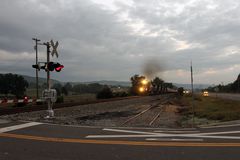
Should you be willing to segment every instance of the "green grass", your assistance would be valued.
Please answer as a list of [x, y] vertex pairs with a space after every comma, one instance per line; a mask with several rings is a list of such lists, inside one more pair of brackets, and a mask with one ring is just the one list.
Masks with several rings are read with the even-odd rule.
[[[218, 98], [209, 97], [205, 97], [197, 96], [194, 101], [194, 103], [195, 115], [199, 118], [205, 118], [209, 120], [225, 121], [238, 120], [240, 119], [240, 101], [226, 100]], [[191, 106], [191, 97], [184, 97], [183, 99], [186, 101], [188, 101], [190, 106]], [[189, 109], [188, 113], [191, 113], [191, 109]]]
[[[94, 94], [81, 94], [79, 95], [75, 95], [63, 96], [64, 100], [63, 101], [67, 103], [70, 102], [77, 102], [81, 103], [92, 102], [96, 100], [96, 95]], [[14, 104], [1, 104], [0, 106], [0, 110], [4, 108], [9, 108], [16, 107], [16, 105]], [[24, 107], [27, 107], [28, 105], [32, 105], [32, 103], [29, 103], [29, 104]]]
[[[27, 89], [25, 93], [26, 95], [32, 97], [36, 97], [36, 89], [34, 89], [30, 88], [32, 89]], [[40, 98], [43, 90], [41, 89], [39, 89], [39, 94]]]
[[[65, 96], [64, 94], [64, 102], [81, 102], [92, 101], [96, 100], [96, 96], [95, 94], [91, 94], [85, 93], [87, 94], [71, 95]], [[36, 97], [36, 89], [27, 89], [26, 91], [26, 95], [30, 96], [31, 97]], [[42, 93], [43, 90], [41, 89], [39, 89], [39, 97], [41, 97]]]
[[76, 95], [64, 96], [64, 102], [82, 102], [95, 101], [96, 99], [96, 95], [94, 94], [79, 94], [81, 95]]

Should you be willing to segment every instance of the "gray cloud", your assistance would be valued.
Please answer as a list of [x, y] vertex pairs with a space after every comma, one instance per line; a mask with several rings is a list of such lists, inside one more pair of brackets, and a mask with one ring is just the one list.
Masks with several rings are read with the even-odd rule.
[[[151, 0], [135, 0], [130, 3], [125, 3], [117, 1], [111, 5], [115, 5], [115, 9], [107, 9], [102, 3], [101, 5], [94, 2], [81, 0], [55, 0], [51, 1], [43, 0], [2, 0], [0, 3], [0, 58], [1, 66], [0, 72], [14, 72], [22, 74], [34, 75], [34, 71], [30, 66], [35, 62], [32, 37], [37, 37], [44, 41], [48, 41], [52, 39], [60, 41], [59, 50], [60, 55], [59, 59], [53, 58], [54, 61], [62, 62], [65, 66], [64, 70], [60, 73], [52, 73], [52, 77], [64, 81], [83, 81], [107, 79], [118, 80], [127, 80], [134, 74], [141, 74], [142, 67], [145, 61], [150, 57], [155, 57], [160, 60], [164, 59], [164, 71], [174, 73], [180, 70], [188, 71], [191, 59], [200, 77], [208, 76], [204, 73], [210, 69], [223, 70], [227, 72], [226, 68], [238, 65], [237, 59], [240, 59], [239, 46], [240, 24], [239, 17], [240, 11], [239, 6], [240, 2], [233, 0], [226, 1], [222, 0], [218, 1], [203, 0], [189, 1], [163, 0], [159, 1]], [[179, 80], [177, 76], [169, 76], [173, 82], [188, 82], [187, 78]], [[46, 48], [40, 45], [39, 49], [41, 53], [40, 61], [45, 61], [44, 54]], [[217, 83], [215, 79], [209, 78], [203, 82], [210, 83]], [[13, 55], [20, 55], [15, 60]], [[236, 51], [232, 54], [231, 47]], [[230, 81], [226, 77], [223, 81]], [[240, 69], [235, 67], [236, 71]]]

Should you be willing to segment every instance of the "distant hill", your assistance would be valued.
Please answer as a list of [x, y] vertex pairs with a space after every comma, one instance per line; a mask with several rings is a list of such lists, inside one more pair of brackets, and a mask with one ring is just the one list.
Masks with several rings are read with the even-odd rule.
[[[101, 81], [96, 81], [86, 82], [82, 82], [80, 83], [85, 84], [98, 83], [104, 85], [119, 86], [124, 86], [129, 87], [131, 86], [131, 82], [123, 81], [111, 81], [103, 80]], [[211, 85], [207, 84], [194, 84], [194, 89], [204, 89], [209, 87]], [[191, 84], [185, 84], [173, 83], [173, 85], [179, 88], [179, 87], [183, 87], [185, 89], [191, 89]]]
[[[36, 83], [36, 77], [35, 77], [24, 75], [16, 74], [20, 76], [21, 76], [29, 83]], [[38, 79], [39, 85], [44, 84], [42, 83], [46, 83], [47, 79], [46, 81], [46, 78], [43, 78], [39, 77]], [[55, 80], [51, 79], [52, 82], [55, 83], [62, 83], [62, 82]]]
[[103, 80], [101, 81], [96, 81], [86, 82], [82, 82], [82, 84], [85, 84], [98, 83], [102, 85], [117, 86], [121, 86], [130, 87], [131, 86], [131, 82], [123, 81], [111, 81]]
[[[194, 89], [204, 89], [209, 87], [210, 86], [212, 85], [206, 84], [195, 84], [193, 85]], [[183, 87], [185, 89], [191, 89], [191, 84], [183, 84], [173, 83], [173, 85], [179, 88], [179, 87]]]
[[[80, 84], [85, 84], [98, 83], [102, 85], [116, 86], [120, 86], [129, 87], [131, 86], [131, 82], [129, 81], [114, 81], [104, 80], [100, 80], [102, 81], [98, 81], [82, 82], [69, 82], [73, 85]], [[28, 81], [28, 83], [36, 83], [36, 78], [34, 77], [29, 76], [25, 75], [20, 75], [23, 76], [26, 81]], [[204, 89], [209, 87], [211, 85], [207, 84], [194, 84], [194, 89]], [[173, 83], [174, 86], [179, 87], [183, 87], [185, 89], [191, 89], [191, 84], [185, 84]], [[46, 83], [46, 78], [43, 78], [39, 77], [39, 85]], [[63, 84], [67, 82], [63, 82], [56, 80], [52, 80], [52, 84], [59, 83]]]
[[[124, 86], [128, 87], [131, 86], [131, 83], [126, 81], [113, 81], [101, 80], [103, 81], [98, 81], [82, 82], [69, 82], [73, 85], [80, 84], [85, 84], [98, 83], [102, 85], [118, 86]], [[20, 75], [23, 76], [26, 81], [28, 81], [28, 83], [36, 83], [36, 78], [34, 77], [24, 75]], [[39, 84], [47, 83], [46, 82], [46, 78], [43, 78], [39, 77]], [[59, 83], [63, 84], [67, 82], [63, 82], [56, 80], [52, 80], [55, 85], [55, 83]]]

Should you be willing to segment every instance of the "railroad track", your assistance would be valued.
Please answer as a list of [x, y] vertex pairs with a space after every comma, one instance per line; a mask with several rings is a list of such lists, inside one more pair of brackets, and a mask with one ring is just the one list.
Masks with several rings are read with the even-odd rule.
[[172, 98], [171, 94], [170, 96], [165, 97], [162, 99], [156, 99], [161, 102], [154, 103], [149, 105], [149, 107], [137, 114], [131, 117], [122, 123], [121, 126], [123, 126], [137, 119], [146, 114], [153, 109], [159, 108], [159, 112], [155, 114], [151, 120], [148, 124], [150, 126], [152, 126], [160, 116], [163, 111], [164, 113], [164, 111], [168, 104], [169, 102], [171, 105], [170, 99]]

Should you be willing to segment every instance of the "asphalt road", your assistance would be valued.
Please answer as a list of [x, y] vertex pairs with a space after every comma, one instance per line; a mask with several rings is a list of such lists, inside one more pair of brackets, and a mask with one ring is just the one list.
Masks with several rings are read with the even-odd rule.
[[103, 160], [124, 159], [153, 160], [157, 159], [182, 160], [190, 159], [203, 160], [209, 159], [210, 160], [216, 159], [220, 160], [233, 159], [240, 160], [240, 125], [193, 129], [176, 130], [159, 128], [113, 128], [91, 127], [63, 126], [59, 125], [45, 124], [33, 122], [15, 122], [0, 120], [0, 160], [26, 160], [30, 159], [39, 160], [67, 160], [74, 159], [78, 160], [82, 159], [87, 160]]
[[240, 94], [225, 93], [209, 93], [209, 96], [213, 97], [217, 97], [225, 99], [235, 100], [240, 101]]

